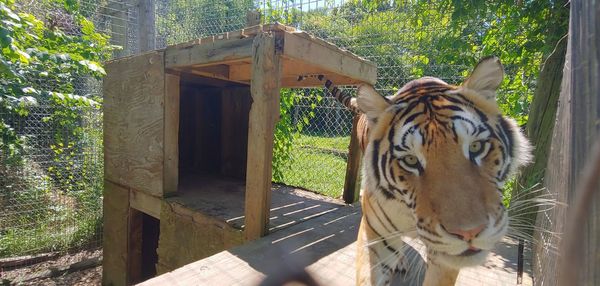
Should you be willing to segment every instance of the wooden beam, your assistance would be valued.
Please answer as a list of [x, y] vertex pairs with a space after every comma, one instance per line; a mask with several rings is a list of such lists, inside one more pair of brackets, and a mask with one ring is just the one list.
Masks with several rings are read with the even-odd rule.
[[165, 52], [166, 56], [165, 68], [178, 68], [193, 65], [207, 65], [229, 63], [252, 58], [252, 46], [253, 38], [247, 38], [222, 40], [188, 46], [171, 46], [167, 48]]
[[[357, 85], [363, 83], [363, 81], [359, 79], [353, 78], [339, 74], [335, 71], [325, 69], [291, 58], [283, 56], [282, 59], [281, 84], [281, 88], [305, 88], [322, 87], [323, 83], [316, 78], [306, 78], [302, 81], [298, 81], [298, 77], [301, 75], [313, 75], [322, 74], [324, 75], [338, 86], [343, 85]], [[229, 79], [237, 81], [247, 81], [251, 79], [251, 64], [233, 64], [229, 66]]]
[[133, 285], [142, 282], [142, 252], [143, 230], [143, 213], [133, 208], [129, 208], [129, 223], [127, 241], [128, 248], [127, 251], [127, 261], [128, 285]]
[[142, 212], [155, 218], [160, 220], [161, 202], [160, 198], [149, 195], [143, 192], [131, 189], [129, 198], [130, 202], [130, 207]]
[[253, 240], [265, 235], [268, 230], [270, 203], [272, 170], [271, 166], [274, 135], [274, 128], [279, 116], [279, 98], [281, 62], [281, 56], [275, 45], [277, 35], [265, 33], [259, 33], [254, 39], [252, 47], [253, 60], [252, 69], [251, 89], [252, 103], [249, 116], [248, 151], [245, 204], [245, 240]]
[[128, 280], [127, 273], [128, 243], [129, 190], [127, 188], [105, 180], [103, 196], [103, 207], [104, 213], [103, 220], [103, 276], [103, 285], [127, 285]]
[[351, 137], [350, 141], [344, 187], [343, 196], [344, 201], [349, 204], [355, 202], [359, 200], [360, 192], [360, 186], [358, 178], [362, 154], [358, 137], [357, 129], [359, 122], [360, 115], [354, 115], [353, 121]]
[[371, 84], [375, 84], [377, 77], [377, 69], [375, 65], [348, 52], [343, 52], [338, 48], [321, 40], [307, 36], [302, 33], [284, 33], [284, 56], [294, 59], [333, 73], [338, 74], [364, 82]]
[[164, 125], [164, 164], [163, 193], [165, 197], [176, 192], [178, 188], [178, 180], [179, 170], [178, 166], [179, 162], [179, 127], [180, 95], [180, 77], [176, 75], [166, 74], [165, 77], [165, 102], [164, 106], [165, 110]]

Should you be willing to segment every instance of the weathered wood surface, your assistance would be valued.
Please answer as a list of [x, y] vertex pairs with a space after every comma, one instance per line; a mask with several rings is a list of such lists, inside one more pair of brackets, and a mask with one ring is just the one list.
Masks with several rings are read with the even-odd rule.
[[162, 52], [151, 52], [138, 56], [109, 62], [106, 66], [107, 75], [104, 80], [104, 122], [105, 178], [110, 181], [158, 196], [163, 196], [163, 182], [164, 140], [164, 97], [165, 85]]
[[176, 75], [166, 74], [165, 77], [164, 128], [164, 171], [163, 186], [164, 194], [167, 195], [171, 194], [177, 191], [179, 168], [179, 144], [180, 100], [180, 77]]
[[129, 215], [127, 243], [128, 246], [127, 251], [127, 267], [128, 285], [138, 283], [142, 281], [142, 266], [144, 262], [142, 260], [142, 243], [144, 239], [143, 234], [143, 213], [133, 208], [129, 208]]
[[[567, 44], [567, 38], [566, 36], [558, 42], [555, 50], [546, 60], [537, 80], [538, 84], [531, 105], [526, 130], [527, 136], [534, 147], [533, 153], [534, 161], [524, 169], [519, 178], [518, 188], [515, 188], [516, 192], [513, 197], [517, 197], [521, 200], [534, 197], [535, 195], [531, 188], [535, 185], [543, 181], [544, 174], [546, 169], [552, 136], [560, 94]], [[529, 215], [523, 214], [528, 222], [534, 224], [535, 222], [535, 214], [528, 209]], [[537, 188], [542, 187], [538, 184]]]
[[[570, 2], [571, 13], [570, 18], [569, 37], [563, 81], [558, 110], [546, 176], [547, 189], [560, 201], [572, 204], [579, 195], [577, 192], [584, 166], [590, 157], [590, 148], [599, 140], [600, 128], [600, 57], [598, 53], [600, 46], [600, 2], [575, 0]], [[582, 250], [580, 256], [574, 261], [569, 262], [569, 267], [577, 272], [568, 283], [575, 285], [600, 285], [600, 274], [597, 270], [600, 266], [600, 244], [600, 197], [596, 188], [596, 194], [588, 201], [591, 210], [584, 216], [585, 220], [574, 222], [578, 225], [562, 236], [574, 236]], [[538, 246], [534, 263], [536, 285], [567, 285], [559, 283], [560, 276], [569, 274], [561, 273], [558, 263], [559, 255], [549, 245], [559, 246], [561, 242], [548, 232], [564, 233], [566, 226], [566, 215], [564, 210], [556, 209], [538, 215], [537, 228], [547, 230], [535, 233], [544, 243]], [[575, 206], [570, 206], [573, 212]]]
[[252, 43], [255, 37], [261, 33], [282, 35], [285, 39], [278, 43], [283, 49], [283, 55], [280, 87], [317, 87], [323, 84], [319, 81], [312, 78], [302, 81], [298, 81], [298, 75], [315, 74], [324, 74], [339, 85], [354, 85], [365, 82], [374, 84], [376, 80], [376, 65], [346, 50], [341, 49], [330, 43], [290, 27], [279, 24], [253, 26], [237, 31], [225, 33], [167, 47], [165, 51], [167, 68], [174, 71], [180, 71], [245, 84], [249, 84], [252, 77]]
[[165, 50], [166, 60], [165, 67], [173, 69], [194, 66], [205, 66], [240, 61], [240, 60], [252, 58], [252, 46], [253, 38], [235, 38], [226, 40], [214, 41], [207, 43], [197, 44], [185, 47], [181, 47], [177, 46], [169, 47]]
[[[183, 174], [179, 191], [176, 196], [170, 197], [167, 201], [182, 205], [189, 209], [211, 217], [241, 231], [244, 227], [245, 220], [244, 207], [245, 190], [244, 181], [202, 176], [195, 174]], [[298, 190], [290, 187], [274, 185], [271, 194], [270, 215], [268, 227], [270, 232], [279, 230], [329, 212], [339, 208], [343, 204], [338, 200], [333, 199], [327, 200], [320, 196], [307, 191]]]
[[[361, 212], [359, 206], [342, 206], [337, 210], [274, 233], [249, 243], [186, 265], [178, 269], [140, 284], [145, 286], [159, 285], [285, 285], [278, 280], [305, 270], [321, 285], [355, 285], [355, 263], [357, 226], [360, 220]], [[507, 240], [500, 243], [484, 265], [462, 270], [456, 285], [469, 286], [489, 285], [510, 286], [516, 285], [516, 265], [517, 247], [515, 241]], [[392, 285], [421, 285], [409, 277], [397, 276]], [[419, 263], [424, 262], [416, 251], [409, 249], [410, 257], [416, 257], [411, 260], [412, 270], [416, 272]], [[531, 285], [531, 279], [528, 268], [522, 285]], [[410, 242], [417, 250], [423, 248], [417, 243]], [[268, 275], [270, 284], [263, 281]], [[423, 278], [415, 273], [414, 277]]]
[[328, 71], [334, 71], [334, 73], [342, 75], [349, 78], [358, 79], [371, 84], [375, 84], [377, 76], [376, 66], [369, 62], [355, 58], [350, 53], [340, 52], [339, 48], [320, 40], [306, 34], [294, 33], [284, 33], [284, 54], [285, 56], [322, 69]]
[[173, 201], [163, 201], [161, 213], [160, 235], [157, 252], [158, 256], [157, 273], [160, 274], [170, 271], [189, 263], [209, 256], [224, 250], [243, 243], [243, 232], [233, 228], [224, 222], [190, 209], [183, 205]]
[[160, 210], [161, 204], [160, 205], [161, 198], [153, 196], [143, 192], [131, 189], [129, 198], [130, 202], [130, 207], [142, 212], [155, 218], [160, 220]]
[[276, 38], [273, 34], [261, 33], [255, 36], [252, 47], [253, 61], [253, 74], [251, 82], [251, 90], [252, 102], [249, 117], [248, 144], [248, 156], [246, 182], [245, 211], [245, 239], [250, 240], [256, 239], [266, 234], [268, 230], [268, 224], [270, 204], [272, 170], [271, 166], [273, 151], [274, 129], [279, 116], [281, 53], [276, 46]]
[[127, 285], [128, 279], [127, 273], [128, 265], [127, 259], [128, 257], [128, 234], [129, 212], [129, 190], [105, 180], [103, 207], [104, 212], [103, 249], [103, 285]]
[[251, 102], [250, 87], [235, 87], [233, 88], [226, 88], [222, 90], [221, 97], [221, 139], [221, 174], [226, 177], [244, 180], [246, 174], [248, 147], [248, 124]]
[[353, 119], [351, 136], [350, 141], [346, 171], [344, 189], [343, 194], [343, 198], [346, 203], [353, 203], [358, 201], [360, 196], [360, 187], [359, 176], [362, 154], [358, 137], [357, 129], [359, 120], [359, 115], [355, 115]]
[[[323, 74], [338, 85], [357, 85], [361, 83], [374, 81], [373, 77], [376, 77], [376, 67], [370, 69], [371, 73], [367, 73], [351, 76], [340, 73], [340, 71], [344, 67], [340, 64], [330, 66], [324, 65], [318, 66], [305, 61], [306, 58], [300, 59], [292, 58], [284, 55], [282, 59], [281, 84], [281, 88], [314, 87], [320, 87], [324, 84], [316, 78], [312, 77], [299, 81], [298, 78], [301, 75], [310, 75]], [[228, 74], [220, 74], [221, 78], [226, 78], [238, 82], [250, 82], [252, 72], [250, 63], [241, 62], [229, 65]], [[316, 52], [309, 55], [315, 60], [308, 60], [311, 62], [321, 62], [323, 56]], [[289, 43], [284, 46], [288, 49], [290, 44]], [[351, 59], [345, 59], [343, 62], [351, 61]], [[333, 54], [338, 51], [332, 50]]]

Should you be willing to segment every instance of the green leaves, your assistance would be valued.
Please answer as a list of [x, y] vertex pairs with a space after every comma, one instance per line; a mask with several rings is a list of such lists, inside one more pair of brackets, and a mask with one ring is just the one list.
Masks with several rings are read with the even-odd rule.
[[[315, 101], [320, 102], [322, 98], [316, 90], [282, 89], [280, 93], [280, 120], [277, 124], [275, 129], [273, 157], [272, 161], [273, 171], [273, 180], [277, 182], [283, 182], [285, 173], [291, 166], [293, 162], [291, 155], [294, 147], [294, 142], [304, 127], [308, 125], [310, 121], [315, 115], [314, 110], [316, 107]], [[301, 117], [299, 122], [295, 122], [291, 112], [301, 101], [305, 105], [310, 106], [310, 111]]]
[[[68, 143], [80, 136], [77, 127], [82, 117], [76, 107], [98, 107], [98, 103], [88, 95], [74, 94], [76, 84], [83, 82], [88, 78], [100, 79], [106, 73], [100, 63], [109, 58], [114, 47], [109, 44], [107, 36], [97, 33], [93, 23], [78, 13], [78, 0], [49, 0], [49, 4], [65, 10], [56, 12], [68, 14], [79, 24], [80, 34], [67, 34], [57, 28], [50, 28], [32, 15], [24, 13], [16, 13], [14, 1], [0, 0], [0, 72], [0, 111], [15, 116], [24, 116], [28, 114], [28, 109], [41, 102], [55, 106], [54, 113], [46, 120], [64, 129], [70, 130], [70, 135], [64, 138], [62, 134], [56, 134], [55, 141]], [[25, 142], [3, 121], [0, 152], [16, 155], [20, 145]]]

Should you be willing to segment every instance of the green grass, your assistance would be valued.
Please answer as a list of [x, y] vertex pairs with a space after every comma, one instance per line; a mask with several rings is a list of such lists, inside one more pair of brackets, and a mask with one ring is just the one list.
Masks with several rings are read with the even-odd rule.
[[0, 235], [0, 257], [9, 257], [27, 254], [38, 253], [52, 251], [63, 251], [71, 249], [83, 247], [100, 239], [98, 235], [101, 231], [102, 225], [102, 219], [101, 214], [96, 215], [92, 214], [83, 214], [77, 215], [70, 211], [64, 217], [70, 222], [46, 220], [34, 226], [15, 227], [7, 229], [4, 234]]
[[302, 135], [294, 141], [295, 148], [292, 153], [293, 161], [289, 169], [284, 170], [284, 183], [289, 185], [301, 187], [331, 197], [339, 197], [342, 195], [344, 183], [346, 166], [346, 159], [344, 155], [347, 151], [349, 140], [349, 136], [337, 137], [323, 137], [315, 136]]
[[294, 145], [305, 146], [315, 146], [320, 148], [333, 149], [344, 152], [347, 152], [350, 140], [350, 136], [331, 137], [327, 137], [304, 135], [299, 135], [301, 136], [294, 141]]

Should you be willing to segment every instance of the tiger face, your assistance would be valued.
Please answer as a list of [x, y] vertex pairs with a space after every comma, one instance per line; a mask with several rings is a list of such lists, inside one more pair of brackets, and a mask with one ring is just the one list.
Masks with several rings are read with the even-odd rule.
[[[508, 225], [507, 213], [502, 202], [503, 185], [516, 169], [528, 161], [529, 145], [514, 121], [502, 115], [496, 102], [495, 93], [503, 78], [503, 67], [496, 57], [483, 59], [462, 86], [452, 86], [439, 79], [428, 77], [410, 82], [391, 98], [382, 97], [370, 86], [359, 87], [357, 103], [368, 119], [369, 137], [363, 165], [363, 207], [366, 199], [370, 205], [381, 206], [381, 213], [385, 213], [386, 222], [378, 222], [382, 216], [369, 218], [369, 213], [365, 215], [371, 229], [383, 237], [393, 229], [399, 230], [416, 229], [417, 235], [427, 248], [428, 261], [456, 269], [483, 263], [489, 252], [506, 233]], [[374, 210], [372, 216], [376, 216], [379, 210]]]

